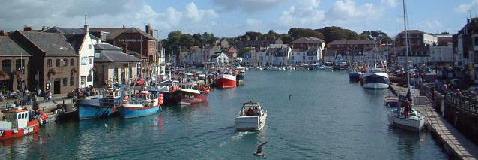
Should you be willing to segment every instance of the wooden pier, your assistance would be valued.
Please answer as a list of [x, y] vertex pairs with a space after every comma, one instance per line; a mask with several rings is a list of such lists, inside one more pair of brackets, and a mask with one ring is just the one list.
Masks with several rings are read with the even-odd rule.
[[[416, 89], [412, 94], [418, 102], [414, 102], [414, 107], [421, 113], [426, 116], [426, 128], [431, 132], [433, 136], [436, 140], [442, 147], [450, 157], [452, 159], [475, 160], [478, 156], [478, 146], [469, 139], [467, 138], [451, 124], [447, 121], [432, 107], [432, 103], [427, 96], [419, 96], [420, 94], [415, 92], [422, 92]], [[408, 89], [395, 85], [391, 86], [402, 95], [405, 95]], [[420, 95], [425, 95], [423, 93]]]

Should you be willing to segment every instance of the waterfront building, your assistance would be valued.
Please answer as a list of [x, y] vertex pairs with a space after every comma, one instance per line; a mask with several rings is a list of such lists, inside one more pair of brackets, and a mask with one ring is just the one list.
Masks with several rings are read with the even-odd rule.
[[454, 50], [456, 60], [455, 64], [465, 69], [469, 70], [469, 75], [476, 85], [478, 82], [478, 43], [478, 18], [474, 18], [468, 19], [467, 23], [458, 33], [453, 36], [453, 52]]
[[[422, 31], [416, 30], [408, 30], [409, 52], [408, 58], [411, 64], [416, 65], [429, 63], [430, 59], [430, 47], [438, 45], [438, 37], [432, 34], [426, 33]], [[406, 63], [405, 46], [405, 32], [403, 31], [397, 35], [395, 39], [395, 45], [398, 58], [397, 59], [398, 63], [403, 65]]]
[[15, 42], [4, 32], [0, 30], [0, 91], [4, 94], [9, 91], [14, 91], [23, 89], [22, 87], [28, 88], [27, 84], [29, 83], [27, 76], [28, 76], [29, 72], [29, 67], [30, 59], [31, 55]]
[[306, 63], [309, 64], [317, 63], [322, 60], [325, 47], [325, 41], [315, 37], [302, 37], [295, 40], [290, 43], [292, 50], [292, 57], [291, 62], [298, 64]]
[[99, 88], [104, 87], [109, 83], [129, 84], [140, 77], [139, 73], [141, 72], [141, 59], [135, 57], [135, 56], [124, 53], [121, 48], [109, 44], [100, 42], [94, 45], [95, 51], [95, 62], [94, 66], [95, 70], [95, 75], [94, 86]]
[[376, 45], [375, 41], [371, 40], [335, 40], [327, 44], [328, 50], [332, 51], [330, 52], [335, 52], [335, 54], [338, 54], [350, 56], [357, 56], [361, 55], [365, 52], [368, 52], [375, 48], [380, 46]]
[[219, 66], [223, 66], [229, 64], [230, 61], [228, 56], [224, 53], [222, 52], [219, 52], [215, 53], [212, 57], [211, 55], [211, 59], [210, 62], [214, 62], [215, 64], [215, 65]]
[[77, 80], [79, 82], [77, 88], [85, 88], [93, 85], [94, 73], [93, 69], [94, 65], [94, 55], [95, 51], [94, 47], [95, 41], [91, 38], [93, 37], [89, 32], [89, 26], [84, 24], [84, 28], [66, 28], [54, 27], [47, 30], [47, 32], [58, 33], [63, 34], [79, 56], [79, 76]]
[[99, 37], [104, 42], [109, 43], [115, 46], [121, 47], [123, 51], [132, 51], [138, 53], [137, 58], [140, 58], [142, 61], [142, 69], [141, 76], [149, 77], [154, 75], [158, 75], [160, 73], [152, 73], [153, 70], [159, 71], [152, 68], [156, 66], [160, 66], [158, 59], [158, 54], [160, 53], [158, 50], [158, 40], [154, 36], [154, 30], [151, 25], [145, 25], [145, 31], [138, 28], [133, 27], [111, 28], [90, 28], [91, 32], [94, 36]]
[[54, 94], [65, 94], [70, 92], [77, 88], [78, 84], [78, 62], [79, 57], [72, 46], [67, 40], [63, 34], [57, 33], [51, 33], [40, 31], [33, 31], [30, 27], [26, 27], [23, 31], [16, 31], [11, 34], [12, 39], [16, 41], [21, 46], [26, 49], [31, 56], [29, 65], [28, 86], [30, 90], [42, 89], [44, 91], [50, 91]]

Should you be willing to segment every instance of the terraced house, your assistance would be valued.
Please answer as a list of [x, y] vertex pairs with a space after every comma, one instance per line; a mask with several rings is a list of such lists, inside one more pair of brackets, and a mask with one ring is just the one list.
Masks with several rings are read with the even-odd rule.
[[4, 95], [8, 91], [14, 91], [24, 89], [24, 87], [27, 87], [28, 80], [27, 77], [28, 73], [29, 59], [32, 56], [26, 52], [23, 48], [16, 43], [4, 32], [0, 32], [0, 90]]
[[30, 90], [42, 89], [44, 91], [50, 91], [56, 94], [65, 94], [75, 89], [78, 83], [78, 56], [72, 46], [67, 41], [64, 35], [57, 33], [50, 33], [38, 31], [32, 31], [31, 28], [25, 28], [24, 31], [16, 31], [11, 34], [12, 39], [23, 48], [31, 55], [29, 67], [28, 80], [28, 86]]

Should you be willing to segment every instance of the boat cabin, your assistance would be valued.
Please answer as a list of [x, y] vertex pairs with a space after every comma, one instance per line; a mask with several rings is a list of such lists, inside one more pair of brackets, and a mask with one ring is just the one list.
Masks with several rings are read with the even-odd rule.
[[4, 115], [1, 122], [0, 120], [0, 130], [10, 130], [16, 128], [26, 128], [28, 124], [30, 115], [29, 111], [24, 109], [18, 108], [13, 108], [15, 109], [11, 109], [2, 111], [3, 115]]
[[260, 104], [259, 103], [250, 101], [251, 102], [244, 103], [244, 104], [241, 110], [240, 116], [261, 116], [262, 114], [262, 108]]

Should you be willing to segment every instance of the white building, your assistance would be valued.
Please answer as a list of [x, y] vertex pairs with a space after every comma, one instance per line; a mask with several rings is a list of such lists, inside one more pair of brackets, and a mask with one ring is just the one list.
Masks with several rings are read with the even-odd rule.
[[72, 46], [75, 50], [79, 57], [79, 69], [78, 84], [77, 88], [84, 88], [89, 86], [93, 86], [94, 76], [94, 56], [95, 50], [94, 46], [97, 42], [93, 40], [90, 34], [89, 27], [88, 25], [84, 25], [84, 28], [64, 28], [54, 27], [47, 30], [47, 32], [51, 32], [60, 33], [64, 34], [68, 41]]
[[211, 62], [216, 62], [214, 63], [218, 66], [221, 66], [229, 64], [229, 58], [225, 53], [221, 52], [217, 52], [216, 54], [211, 57]]

